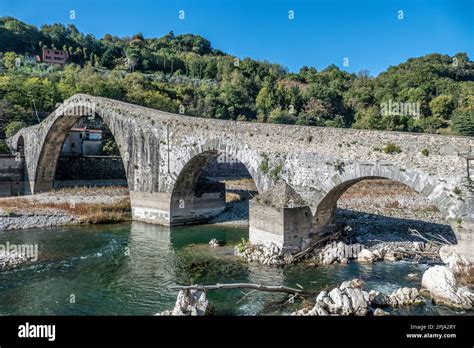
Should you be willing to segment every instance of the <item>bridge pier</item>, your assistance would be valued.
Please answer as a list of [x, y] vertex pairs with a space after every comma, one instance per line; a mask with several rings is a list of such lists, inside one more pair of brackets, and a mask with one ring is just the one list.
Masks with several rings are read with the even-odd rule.
[[457, 240], [456, 250], [458, 254], [470, 261], [472, 263], [474, 263], [474, 220], [465, 220], [461, 221], [455, 221], [451, 223], [451, 225], [456, 234]]
[[194, 191], [174, 191], [173, 193], [161, 192], [150, 193], [144, 192], [131, 192], [132, 218], [136, 220], [168, 226], [204, 223], [213, 217], [224, 211], [226, 207], [225, 196], [225, 184], [217, 182], [213, 182], [205, 180], [198, 180]]
[[303, 249], [311, 243], [313, 235], [311, 210], [294, 190], [285, 183], [281, 183], [251, 200], [249, 208], [249, 237], [250, 243], [267, 245], [274, 244], [285, 250], [291, 251], [295, 251]]
[[148, 192], [130, 191], [130, 200], [132, 212], [132, 219], [139, 221], [168, 226], [170, 226], [170, 213], [171, 193], [163, 192]]

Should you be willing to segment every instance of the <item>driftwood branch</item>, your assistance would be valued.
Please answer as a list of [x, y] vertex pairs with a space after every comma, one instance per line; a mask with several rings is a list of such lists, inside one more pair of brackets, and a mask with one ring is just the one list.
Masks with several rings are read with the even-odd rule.
[[241, 283], [221, 284], [219, 283], [214, 285], [202, 285], [180, 286], [171, 286], [170, 289], [175, 290], [214, 290], [237, 289], [252, 289], [257, 291], [274, 292], [280, 292], [292, 294], [311, 294], [315, 292], [300, 289], [292, 288], [284, 286], [272, 286], [259, 284], [249, 283]]
[[306, 255], [311, 252], [319, 245], [331, 239], [333, 239], [336, 237], [333, 235], [329, 235], [331, 236], [327, 236], [319, 240], [302, 251], [293, 255], [294, 259], [296, 260], [300, 259]]
[[422, 235], [421, 234], [418, 230], [409, 228], [410, 234], [416, 237], [420, 238], [431, 244], [439, 245], [443, 245], [446, 243], [442, 243], [437, 241], [431, 240], [427, 238]]
[[444, 237], [439, 234], [438, 233], [436, 237], [435, 235], [428, 233], [426, 233], [426, 234], [435, 238], [442, 241], [443, 242], [449, 245], [451, 245], [453, 244]]

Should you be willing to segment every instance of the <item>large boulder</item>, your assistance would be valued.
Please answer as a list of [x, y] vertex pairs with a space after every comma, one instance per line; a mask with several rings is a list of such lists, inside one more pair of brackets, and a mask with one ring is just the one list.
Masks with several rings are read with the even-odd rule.
[[471, 263], [463, 257], [458, 254], [456, 250], [456, 245], [445, 245], [439, 249], [439, 253], [441, 260], [445, 263], [447, 267], [453, 271], [456, 277], [468, 278], [472, 277], [473, 267]]
[[367, 263], [371, 263], [375, 260], [375, 256], [374, 255], [370, 250], [366, 249], [362, 249], [359, 253], [357, 259], [360, 262]]
[[432, 298], [438, 303], [458, 308], [471, 309], [474, 302], [474, 294], [466, 287], [458, 287], [458, 284], [455, 273], [450, 267], [437, 265], [426, 270], [422, 278], [422, 286], [428, 290]]

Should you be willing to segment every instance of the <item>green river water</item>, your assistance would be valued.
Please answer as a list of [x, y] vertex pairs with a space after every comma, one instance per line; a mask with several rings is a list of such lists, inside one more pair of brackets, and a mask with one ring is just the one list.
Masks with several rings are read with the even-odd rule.
[[[135, 222], [109, 225], [63, 227], [0, 232], [0, 243], [38, 244], [39, 252], [38, 261], [0, 273], [0, 315], [151, 315], [164, 310], [173, 308], [177, 292], [168, 288], [172, 285], [203, 284], [247, 282], [296, 287], [296, 283], [307, 289], [319, 290], [329, 286], [337, 286], [343, 281], [358, 277], [365, 281], [365, 288], [378, 290], [388, 293], [402, 286], [420, 287], [421, 274], [429, 266], [402, 262], [391, 263], [381, 262], [367, 265], [351, 262], [346, 266], [337, 265], [316, 267], [300, 264], [284, 268], [275, 268], [236, 260], [233, 256], [233, 244], [248, 236], [248, 227], [237, 227], [208, 225], [173, 228]], [[217, 315], [264, 315], [287, 314], [302, 304], [278, 305], [288, 296], [281, 294], [254, 292], [244, 298], [241, 290], [210, 291], [208, 295]], [[435, 306], [428, 301], [425, 305], [410, 309], [392, 310], [393, 314], [431, 315], [436, 314], [466, 314], [462, 311], [454, 311], [441, 306]], [[213, 238], [226, 242], [226, 246], [211, 249], [207, 243]], [[408, 273], [419, 273], [419, 279], [408, 279]]]

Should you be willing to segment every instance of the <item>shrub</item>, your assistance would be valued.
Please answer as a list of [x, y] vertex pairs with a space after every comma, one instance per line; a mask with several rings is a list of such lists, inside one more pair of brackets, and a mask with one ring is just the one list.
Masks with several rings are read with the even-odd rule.
[[282, 171], [283, 167], [283, 163], [279, 162], [270, 172], [270, 174], [273, 180], [276, 181], [278, 180], [279, 176]]
[[425, 157], [429, 156], [429, 152], [426, 148], [422, 150], [421, 153], [425, 156], [427, 156]]
[[241, 253], [243, 252], [248, 248], [249, 244], [249, 241], [247, 239], [243, 238], [242, 237], [240, 244], [239, 242], [236, 246], [236, 248], [240, 254]]
[[392, 143], [388, 143], [383, 149], [383, 152], [387, 154], [397, 154], [402, 152], [401, 148], [396, 145], [397, 144]]
[[14, 135], [21, 129], [27, 126], [26, 125], [23, 121], [12, 121], [6, 125], [4, 129], [6, 137], [10, 137]]
[[264, 174], [268, 173], [269, 169], [269, 159], [267, 154], [262, 154], [263, 159], [260, 165], [260, 169]]
[[111, 139], [108, 139], [103, 145], [102, 150], [102, 154], [111, 156], [118, 155], [120, 154], [116, 143]]
[[10, 152], [10, 151], [6, 143], [2, 140], [0, 140], [0, 154], [9, 154]]

